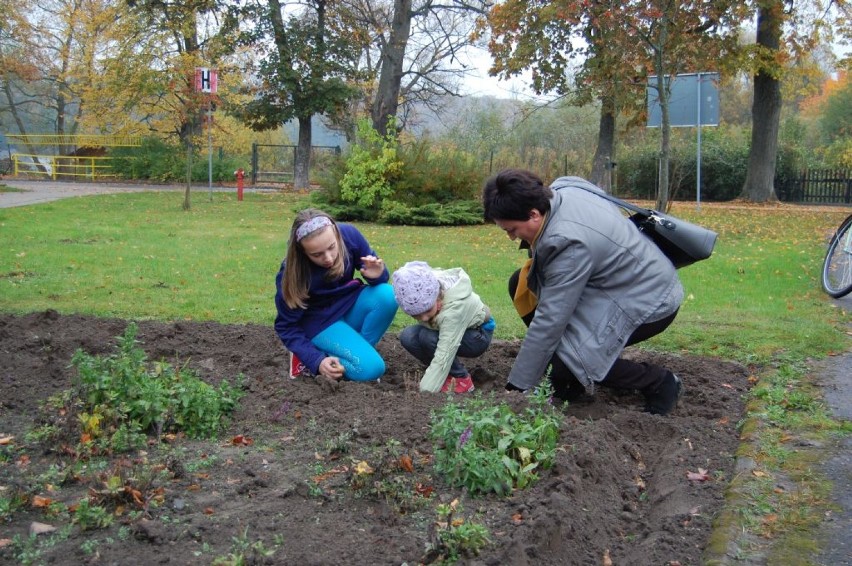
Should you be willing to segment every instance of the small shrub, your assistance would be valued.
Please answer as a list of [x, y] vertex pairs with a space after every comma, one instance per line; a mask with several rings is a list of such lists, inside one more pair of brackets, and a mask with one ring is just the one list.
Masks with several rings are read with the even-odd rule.
[[84, 531], [105, 528], [111, 525], [113, 517], [105, 508], [97, 505], [92, 505], [88, 499], [81, 499], [78, 503], [72, 517], [72, 522], [80, 527]]
[[352, 146], [347, 163], [347, 170], [340, 182], [340, 196], [343, 201], [367, 207], [380, 205], [382, 200], [393, 193], [392, 183], [402, 170], [402, 163], [397, 154], [397, 143], [393, 123], [388, 126], [389, 133], [383, 136], [374, 130], [366, 119], [361, 119], [358, 125], [358, 143]]
[[468, 488], [471, 494], [494, 492], [507, 495], [514, 488], [524, 489], [538, 478], [536, 470], [549, 468], [553, 463], [559, 430], [560, 416], [550, 404], [551, 388], [548, 381], [537, 388], [529, 398], [529, 407], [518, 415], [505, 403], [494, 405], [482, 399], [472, 399], [464, 406], [452, 401], [432, 413], [430, 435], [435, 445], [435, 470], [445, 476], [450, 485]]
[[192, 438], [212, 437], [222, 428], [224, 417], [233, 410], [242, 394], [238, 388], [224, 380], [217, 389], [202, 381], [196, 373], [186, 368], [176, 368], [165, 362], [148, 364], [144, 351], [137, 347], [137, 326], [130, 323], [122, 337], [118, 338], [118, 354], [98, 358], [79, 350], [73, 355], [72, 364], [76, 369], [75, 388], [83, 404], [78, 417], [84, 435], [90, 439], [109, 438], [113, 444], [103, 442], [112, 449], [122, 449], [138, 445], [140, 433], [146, 431], [160, 433], [167, 430], [182, 431]]
[[483, 209], [480, 201], [459, 201], [443, 204], [435, 203], [411, 207], [401, 202], [390, 200], [384, 200], [378, 219], [384, 223], [394, 225], [443, 226], [475, 225], [483, 223]]
[[438, 519], [435, 525], [435, 532], [434, 541], [430, 543], [428, 547], [430, 563], [447, 564], [456, 564], [462, 557], [471, 558], [477, 556], [490, 542], [488, 529], [483, 525], [458, 518], [454, 515], [461, 514], [463, 508], [457, 499], [448, 504], [439, 505], [437, 509]]

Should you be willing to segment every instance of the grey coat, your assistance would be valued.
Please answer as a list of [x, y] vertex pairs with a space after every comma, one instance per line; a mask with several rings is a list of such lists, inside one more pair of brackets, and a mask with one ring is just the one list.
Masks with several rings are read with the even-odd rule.
[[683, 299], [683, 290], [675, 269], [662, 252], [627, 219], [615, 204], [576, 187], [579, 183], [601, 193], [599, 188], [578, 177], [561, 177], [550, 186], [554, 191], [549, 212], [532, 250], [532, 262], [527, 283], [538, 298], [536, 312], [509, 376], [509, 382], [524, 391], [539, 384], [554, 351], [586, 388], [603, 380], [635, 329], [644, 323], [659, 320], [675, 312]]

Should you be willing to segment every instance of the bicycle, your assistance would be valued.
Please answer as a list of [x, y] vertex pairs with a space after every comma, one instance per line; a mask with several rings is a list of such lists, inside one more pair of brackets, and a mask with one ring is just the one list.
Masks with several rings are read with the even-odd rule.
[[822, 285], [827, 294], [835, 298], [840, 298], [852, 292], [852, 215], [849, 215], [841, 224], [831, 239], [824, 261], [822, 273]]

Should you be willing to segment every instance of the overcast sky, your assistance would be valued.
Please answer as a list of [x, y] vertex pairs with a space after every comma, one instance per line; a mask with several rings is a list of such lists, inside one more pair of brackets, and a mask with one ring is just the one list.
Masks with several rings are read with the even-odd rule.
[[490, 95], [498, 98], [519, 99], [535, 98], [534, 94], [529, 88], [529, 74], [506, 81], [501, 81], [487, 74], [492, 62], [489, 53], [484, 49], [471, 48], [466, 50], [467, 62], [472, 69], [470, 74], [464, 82], [462, 89], [463, 94], [474, 96], [483, 96]]

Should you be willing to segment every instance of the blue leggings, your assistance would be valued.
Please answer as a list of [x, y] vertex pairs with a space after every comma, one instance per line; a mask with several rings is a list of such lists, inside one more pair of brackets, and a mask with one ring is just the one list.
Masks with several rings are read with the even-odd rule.
[[345, 370], [344, 379], [355, 381], [376, 381], [385, 373], [385, 363], [374, 347], [382, 337], [394, 319], [398, 307], [390, 283], [364, 287], [355, 303], [342, 318], [315, 336], [311, 341], [317, 348], [331, 356], [338, 357]]

